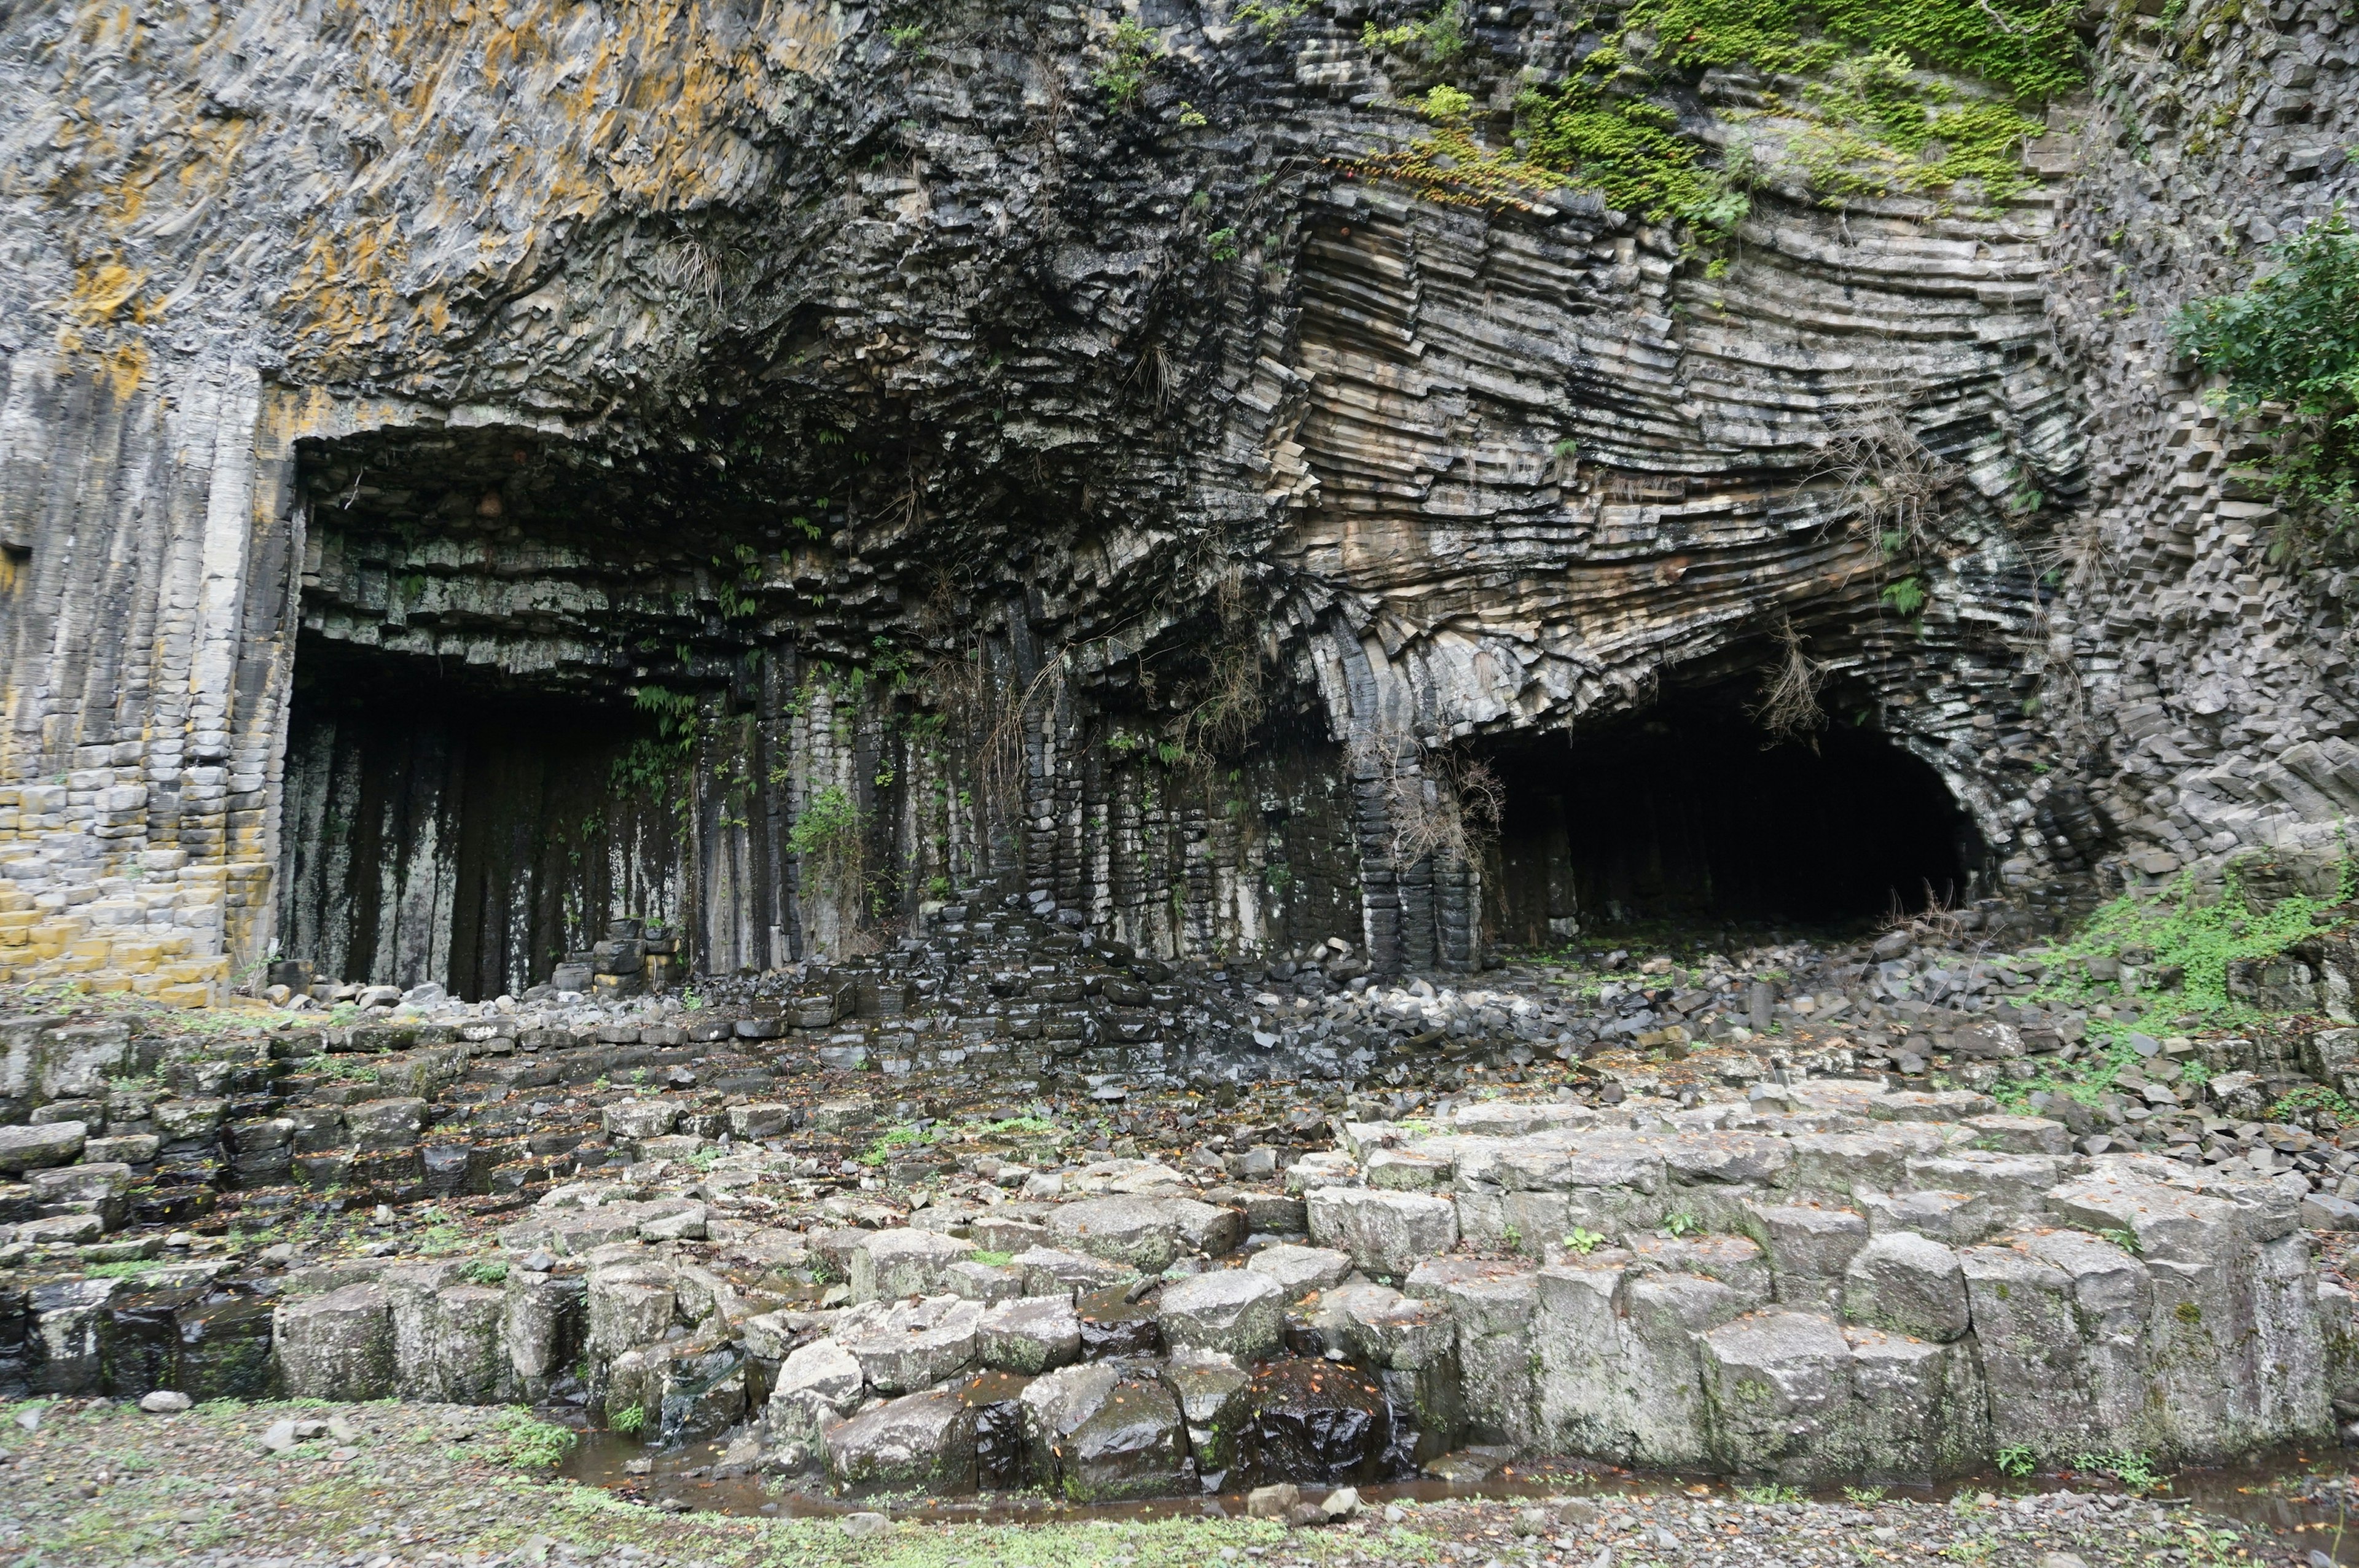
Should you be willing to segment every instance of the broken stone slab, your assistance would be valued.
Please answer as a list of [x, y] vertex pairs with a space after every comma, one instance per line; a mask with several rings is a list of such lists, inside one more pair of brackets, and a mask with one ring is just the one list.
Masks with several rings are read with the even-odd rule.
[[1249, 1269], [1213, 1270], [1165, 1285], [1159, 1295], [1158, 1319], [1167, 1344], [1221, 1352], [1243, 1361], [1255, 1361], [1275, 1353], [1282, 1341], [1284, 1292], [1273, 1278]]
[[853, 1300], [862, 1302], [914, 1295], [923, 1296], [952, 1293], [943, 1275], [951, 1265], [970, 1260], [973, 1249], [971, 1243], [932, 1231], [910, 1228], [874, 1232], [862, 1238], [849, 1254], [849, 1273]]
[[2142, 1257], [2199, 1266], [2242, 1249], [2248, 1236], [2234, 1206], [2219, 1199], [2141, 1180], [2093, 1175], [2062, 1184], [2047, 1195], [2048, 1210], [2067, 1225], [2102, 1233], [2111, 1231], [2134, 1236]]
[[1751, 1208], [1748, 1226], [1765, 1247], [1771, 1273], [1773, 1298], [1783, 1304], [1840, 1310], [1842, 1281], [1852, 1260], [1870, 1238], [1866, 1217], [1854, 1209], [1807, 1205], [1778, 1205]]
[[792, 1352], [781, 1364], [764, 1411], [775, 1467], [793, 1473], [808, 1468], [821, 1456], [821, 1438], [827, 1427], [838, 1422], [860, 1400], [865, 1379], [859, 1361], [832, 1339], [821, 1339]]
[[1875, 1235], [1854, 1258], [1844, 1275], [1844, 1317], [1849, 1322], [1937, 1342], [1953, 1341], [1965, 1334], [1971, 1320], [1962, 1266], [1957, 1252], [1924, 1236], [1904, 1231]]
[[922, 1390], [968, 1369], [974, 1363], [982, 1306], [950, 1294], [914, 1301], [872, 1302], [848, 1307], [836, 1323], [832, 1337], [858, 1361], [867, 1383], [879, 1391], [889, 1394]]
[[1105, 1260], [1151, 1272], [1159, 1272], [1186, 1252], [1223, 1253], [1244, 1239], [1241, 1215], [1190, 1199], [1117, 1195], [1080, 1200], [1059, 1206], [1049, 1221], [1049, 1231], [1062, 1244]]
[[1363, 1271], [1397, 1277], [1406, 1276], [1421, 1260], [1451, 1249], [1458, 1240], [1457, 1208], [1450, 1199], [1416, 1194], [1379, 1192], [1373, 1189], [1330, 1187], [1314, 1190], [1307, 1195], [1310, 1236], [1315, 1243], [1346, 1252]]
[[1478, 1438], [1520, 1446], [1538, 1441], [1533, 1332], [1538, 1302], [1537, 1273], [1527, 1266], [1489, 1260], [1444, 1258], [1427, 1260], [1412, 1272], [1405, 1287], [1410, 1295], [1446, 1302], [1457, 1326], [1457, 1346], [1465, 1414]]
[[1282, 1243], [1256, 1250], [1245, 1267], [1273, 1279], [1290, 1300], [1342, 1282], [1354, 1266], [1349, 1254], [1330, 1249]]
[[1075, 1502], [1108, 1501], [1194, 1490], [1196, 1475], [1186, 1452], [1184, 1428], [1177, 1400], [1159, 1380], [1126, 1376], [1114, 1365], [1095, 1363], [1064, 1368], [1033, 1380], [1020, 1395], [1032, 1476], [1045, 1490]]
[[0, 1173], [14, 1174], [68, 1164], [79, 1155], [86, 1141], [88, 1129], [82, 1121], [66, 1120], [35, 1125], [0, 1127]]
[[671, 1271], [653, 1262], [631, 1262], [592, 1269], [588, 1278], [585, 1313], [587, 1346], [592, 1364], [617, 1355], [635, 1346], [664, 1338], [673, 1324], [677, 1299], [677, 1281]]
[[936, 1390], [896, 1399], [827, 1428], [823, 1435], [829, 1480], [839, 1492], [911, 1491], [938, 1493], [973, 1490], [976, 1461], [973, 1414], [954, 1390]]
[[391, 1397], [397, 1388], [390, 1297], [382, 1284], [353, 1284], [319, 1295], [283, 1301], [274, 1309], [273, 1338], [279, 1368], [288, 1397], [349, 1402]]
[[1140, 1277], [1136, 1270], [1057, 1249], [1037, 1247], [1014, 1256], [1010, 1265], [1021, 1269], [1026, 1295], [1071, 1294], [1130, 1283]]
[[939, 1289], [987, 1306], [1023, 1296], [1026, 1292], [1025, 1271], [1012, 1264], [993, 1266], [970, 1259], [951, 1263], [942, 1271]]
[[984, 1311], [977, 1325], [979, 1360], [988, 1368], [1034, 1376], [1072, 1363], [1082, 1352], [1082, 1325], [1070, 1299], [1058, 1295], [1006, 1300]]
[[611, 1136], [634, 1141], [656, 1138], [671, 1132], [679, 1121], [681, 1108], [678, 1102], [657, 1097], [647, 1097], [618, 1101], [603, 1108], [602, 1124]]
[[1181, 1346], [1173, 1350], [1163, 1369], [1163, 1379], [1178, 1399], [1186, 1427], [1190, 1452], [1207, 1491], [1221, 1491], [1231, 1476], [1250, 1473], [1257, 1451], [1255, 1444], [1256, 1415], [1252, 1377], [1231, 1357], [1221, 1353]]

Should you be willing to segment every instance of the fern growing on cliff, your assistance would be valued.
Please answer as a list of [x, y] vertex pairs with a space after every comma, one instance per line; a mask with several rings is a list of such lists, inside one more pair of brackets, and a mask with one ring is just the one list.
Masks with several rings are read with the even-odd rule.
[[2217, 401], [2232, 414], [2277, 406], [2291, 416], [2266, 469], [2286, 494], [2345, 523], [2359, 488], [2359, 236], [2340, 208], [2274, 249], [2276, 265], [2241, 293], [2196, 299], [2171, 324], [2180, 349], [2226, 380]]

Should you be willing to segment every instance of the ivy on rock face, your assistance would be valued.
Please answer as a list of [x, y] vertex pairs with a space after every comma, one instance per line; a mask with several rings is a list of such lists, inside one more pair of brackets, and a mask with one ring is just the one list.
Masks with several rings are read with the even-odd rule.
[[[1654, 222], [1683, 222], [1693, 242], [1708, 249], [1729, 239], [1750, 210], [1744, 187], [1761, 178], [1760, 158], [1751, 132], [1739, 130], [1718, 159], [1663, 91], [1717, 68], [1745, 68], [1767, 80], [1759, 108], [1722, 112], [1731, 124], [1765, 124], [1822, 200], [1977, 187], [1982, 200], [2002, 200], [2030, 184], [2019, 149], [2045, 125], [2027, 106], [2082, 84], [2071, 5], [2038, 0], [1840, 0], [1806, 6], [1798, 0], [1639, 0], [1625, 10], [1591, 19], [1601, 42], [1556, 86], [1527, 89], [1516, 99], [1518, 153], [1484, 149], [1464, 125], [1449, 124], [1408, 152], [1370, 160], [1365, 170], [1424, 185], [1439, 200], [1513, 201], [1515, 192], [1572, 181]], [[1364, 42], [1399, 49], [1417, 28], [1379, 29], [1370, 23]]]

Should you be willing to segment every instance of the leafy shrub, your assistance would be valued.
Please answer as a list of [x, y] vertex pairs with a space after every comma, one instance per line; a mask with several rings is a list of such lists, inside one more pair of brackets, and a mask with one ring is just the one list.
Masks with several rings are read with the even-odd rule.
[[1093, 74], [1093, 81], [1106, 92], [1108, 112], [1119, 113], [1137, 104], [1158, 53], [1156, 33], [1135, 20], [1126, 17], [1117, 24], [1111, 40], [1109, 57]]
[[2339, 514], [2347, 513], [2359, 488], [2359, 237], [2339, 206], [2329, 216], [2272, 249], [2277, 265], [2241, 293], [2198, 299], [2175, 317], [2171, 330], [2180, 350], [2227, 379], [2221, 405], [2237, 414], [2272, 404], [2287, 408], [2295, 421], [2268, 466], [2271, 476], [2292, 496]]

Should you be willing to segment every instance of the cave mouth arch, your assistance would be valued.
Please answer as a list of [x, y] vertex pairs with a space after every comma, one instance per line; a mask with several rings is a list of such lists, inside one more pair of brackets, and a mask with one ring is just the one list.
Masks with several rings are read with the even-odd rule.
[[1637, 923], [1789, 925], [1841, 930], [1868, 928], [1895, 914], [1963, 902], [1976, 892], [1986, 852], [1973, 822], [1933, 768], [1881, 730], [1834, 721], [1802, 740], [1775, 740], [1750, 717], [1742, 693], [1711, 691], [1670, 695], [1647, 709], [1560, 736], [1525, 738], [1486, 752], [1505, 796], [1485, 902], [1495, 941], [1537, 948]]

